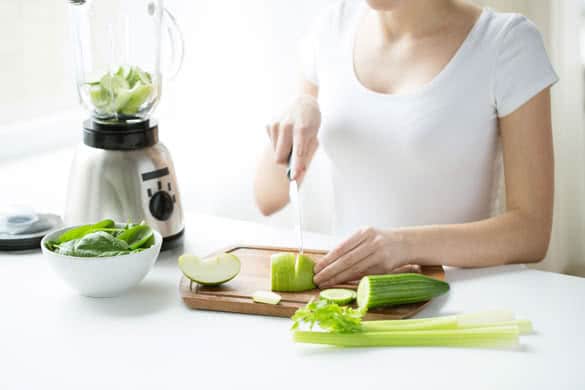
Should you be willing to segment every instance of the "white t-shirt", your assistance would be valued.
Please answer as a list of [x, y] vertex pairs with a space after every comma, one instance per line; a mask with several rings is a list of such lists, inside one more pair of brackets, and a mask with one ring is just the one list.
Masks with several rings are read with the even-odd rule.
[[321, 147], [330, 161], [334, 196], [334, 231], [345, 234], [365, 225], [383, 228], [476, 221], [490, 216], [494, 188], [497, 179], [495, 171], [499, 140], [497, 118], [510, 114], [536, 94], [557, 81], [557, 77], [549, 61], [540, 35], [532, 22], [519, 14], [499, 13], [485, 8], [454, 56], [441, 72], [429, 82], [412, 93], [400, 94], [383, 94], [367, 89], [356, 77], [353, 66], [353, 46], [357, 24], [367, 7], [364, 1], [340, 1], [321, 15], [301, 43], [301, 55], [304, 77], [318, 86], [322, 121], [319, 137]]

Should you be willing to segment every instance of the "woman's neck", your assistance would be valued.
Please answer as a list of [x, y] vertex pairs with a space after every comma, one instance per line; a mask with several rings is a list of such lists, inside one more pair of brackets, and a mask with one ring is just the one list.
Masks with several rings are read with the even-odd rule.
[[375, 10], [379, 23], [379, 27], [385, 40], [395, 40], [402, 37], [417, 37], [426, 35], [434, 32], [444, 26], [446, 21], [450, 13], [454, 7], [454, 1], [450, 0], [407, 0], [391, 9], [382, 10], [382, 9]]

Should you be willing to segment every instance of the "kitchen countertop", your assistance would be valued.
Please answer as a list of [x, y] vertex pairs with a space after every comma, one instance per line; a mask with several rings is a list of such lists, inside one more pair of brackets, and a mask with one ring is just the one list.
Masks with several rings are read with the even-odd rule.
[[[179, 271], [175, 260], [183, 251], [201, 255], [235, 243], [294, 245], [296, 235], [292, 232], [252, 223], [194, 214], [188, 214], [185, 250], [163, 253], [153, 270], [140, 285], [119, 298], [95, 299], [78, 296], [54, 276], [40, 253], [0, 253], [0, 389], [114, 389], [257, 388], [283, 389], [296, 388], [332, 389], [417, 388], [484, 389], [585, 389], [585, 376], [581, 370], [585, 348], [585, 279], [528, 269], [519, 265], [471, 270], [447, 269], [446, 277], [452, 286], [449, 294], [433, 300], [417, 317], [496, 309], [509, 309], [533, 321], [537, 334], [522, 337], [520, 348], [513, 350], [453, 349], [449, 348], [390, 348], [346, 349], [294, 344], [289, 333], [290, 319], [190, 310], [182, 304], [178, 292]], [[335, 242], [331, 237], [307, 234], [307, 248], [328, 248]]]

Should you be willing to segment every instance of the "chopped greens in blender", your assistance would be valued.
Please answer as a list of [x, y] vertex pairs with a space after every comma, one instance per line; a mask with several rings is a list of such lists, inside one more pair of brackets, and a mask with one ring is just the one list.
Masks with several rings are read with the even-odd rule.
[[98, 81], [86, 83], [89, 87], [89, 95], [97, 110], [104, 113], [120, 116], [134, 116], [151, 95], [153, 88], [151, 75], [137, 66], [122, 66], [114, 73], [107, 73]]

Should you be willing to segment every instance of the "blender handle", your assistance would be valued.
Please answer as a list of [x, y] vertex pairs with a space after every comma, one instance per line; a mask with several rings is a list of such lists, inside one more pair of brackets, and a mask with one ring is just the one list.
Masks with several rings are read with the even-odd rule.
[[172, 60], [168, 74], [168, 79], [174, 79], [180, 70], [182, 66], [184, 55], [184, 44], [183, 35], [172, 13], [165, 7], [162, 14], [163, 21], [166, 26], [167, 31], [171, 45], [171, 50]]

